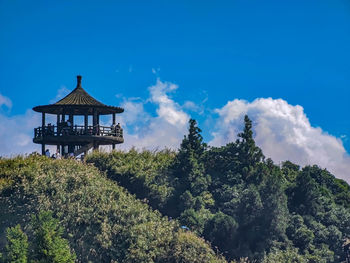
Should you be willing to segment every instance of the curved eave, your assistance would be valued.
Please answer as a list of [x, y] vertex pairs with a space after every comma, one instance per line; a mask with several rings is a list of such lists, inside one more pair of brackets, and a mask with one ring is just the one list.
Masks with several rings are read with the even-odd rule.
[[45, 105], [37, 106], [33, 108], [34, 111], [39, 112], [53, 114], [64, 114], [83, 115], [87, 114], [92, 116], [95, 109], [99, 115], [104, 115], [116, 113], [120, 113], [124, 112], [124, 109], [120, 107], [111, 106], [103, 105], [85, 105], [65, 104], [63, 105], [51, 104], [49, 105]]
[[38, 137], [33, 139], [33, 142], [37, 144], [42, 144], [42, 143], [50, 145], [65, 144], [74, 143], [78, 145], [80, 144], [84, 144], [94, 142], [98, 143], [100, 145], [120, 144], [124, 142], [124, 141], [123, 137], [108, 136], [88, 135], [83, 135], [77, 136], [73, 135], [69, 135], [67, 136], [52, 136]]

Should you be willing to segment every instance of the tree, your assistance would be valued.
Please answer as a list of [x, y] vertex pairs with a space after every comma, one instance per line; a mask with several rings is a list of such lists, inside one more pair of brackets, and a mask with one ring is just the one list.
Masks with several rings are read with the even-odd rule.
[[197, 126], [197, 124], [196, 120], [190, 118], [189, 123], [189, 132], [187, 138], [185, 135], [184, 139], [181, 144], [180, 151], [187, 150], [193, 151], [194, 155], [194, 158], [198, 159], [201, 158], [207, 146], [204, 142], [203, 144], [203, 138], [200, 133], [203, 131]]
[[35, 258], [36, 262], [69, 263], [74, 263], [76, 257], [74, 253], [71, 253], [67, 239], [62, 238], [63, 230], [59, 225], [59, 220], [52, 217], [52, 212], [48, 211], [43, 211], [36, 216], [32, 216], [32, 227], [34, 231], [34, 253], [33, 257]]
[[303, 218], [299, 215], [295, 214], [291, 216], [289, 226], [286, 231], [288, 236], [290, 240], [292, 240], [295, 246], [296, 247], [303, 251], [309, 248], [312, 243], [314, 239], [314, 234], [304, 223], [304, 222]]
[[28, 239], [26, 235], [22, 230], [19, 224], [14, 227], [7, 228], [6, 233], [7, 241], [5, 258], [5, 262], [12, 263], [26, 263], [27, 261], [28, 247]]
[[[173, 170], [176, 178], [178, 178], [178, 183], [176, 186], [175, 200], [179, 205], [179, 213], [185, 210], [193, 207], [197, 210], [200, 210], [204, 204], [203, 198], [199, 198], [202, 194], [206, 192], [211, 182], [211, 179], [209, 175], [205, 174], [205, 169], [203, 159], [204, 153], [207, 147], [205, 143], [203, 143], [203, 139], [200, 133], [201, 129], [197, 127], [197, 123], [194, 119], [190, 119], [189, 124], [189, 131], [188, 135], [184, 137], [174, 163]], [[182, 200], [186, 202], [185, 207], [178, 202]], [[195, 202], [193, 205], [191, 199]]]
[[284, 250], [273, 249], [266, 257], [265, 255], [263, 262], [261, 263], [308, 263], [309, 261], [303, 256], [298, 253], [298, 249], [292, 248], [288, 248]]
[[291, 198], [289, 205], [289, 209], [293, 212], [296, 212], [302, 215], [306, 215], [308, 214], [314, 216], [318, 215], [322, 211], [323, 213], [322, 199], [322, 195], [320, 191], [320, 187], [310, 174], [308, 170], [304, 168], [302, 172], [298, 174], [295, 181], [295, 185], [294, 189], [292, 189], [290, 194]]
[[289, 217], [289, 213], [287, 203], [287, 197], [285, 193], [285, 188], [283, 182], [283, 176], [279, 170], [273, 170], [267, 176], [264, 182], [259, 186], [259, 190], [263, 205], [263, 208], [261, 212], [261, 217], [258, 223], [261, 229], [260, 233], [262, 240], [262, 242], [267, 250], [271, 247], [273, 242], [277, 241], [284, 242], [287, 238], [285, 234]]
[[300, 166], [293, 163], [289, 161], [284, 161], [286, 162], [282, 162], [282, 171], [286, 179], [290, 182], [294, 182], [299, 172], [300, 168]]
[[257, 147], [253, 138], [252, 122], [246, 114], [244, 120], [244, 124], [245, 124], [243, 132], [238, 134], [239, 138], [237, 142], [238, 150], [238, 158], [240, 163], [240, 167], [242, 172], [246, 177], [249, 176], [257, 165], [259, 163], [264, 160], [264, 156], [261, 149]]
[[204, 233], [205, 238], [211, 242], [215, 246], [219, 247], [221, 251], [226, 252], [224, 253], [232, 258], [232, 251], [236, 244], [238, 239], [237, 234], [238, 225], [234, 218], [227, 215], [219, 211], [212, 219], [208, 221], [205, 228]]
[[180, 215], [179, 220], [181, 224], [187, 226], [192, 231], [198, 234], [202, 234], [204, 227], [205, 223], [213, 216], [208, 209], [202, 209], [198, 211], [196, 211], [193, 209], [187, 209]]

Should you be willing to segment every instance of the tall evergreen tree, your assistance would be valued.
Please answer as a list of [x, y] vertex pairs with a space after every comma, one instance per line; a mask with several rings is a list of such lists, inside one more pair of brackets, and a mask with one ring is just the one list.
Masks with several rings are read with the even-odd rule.
[[201, 135], [201, 129], [197, 126], [197, 122], [193, 119], [189, 119], [189, 132], [187, 136], [185, 135], [180, 146], [180, 148], [176, 158], [176, 170], [177, 176], [181, 178], [185, 178], [184, 181], [192, 181], [193, 178], [197, 177], [197, 173], [201, 173], [204, 171], [204, 167], [201, 162], [206, 146]]
[[257, 164], [264, 160], [264, 156], [261, 149], [257, 147], [253, 138], [252, 122], [246, 114], [244, 120], [244, 128], [243, 132], [238, 134], [239, 139], [237, 141], [238, 152], [238, 156], [241, 170], [244, 176], [250, 176]]
[[[176, 187], [175, 199], [179, 206], [180, 213], [186, 209], [194, 208], [195, 210], [199, 210], [204, 207], [206, 201], [203, 196], [211, 182], [210, 176], [205, 174], [205, 170], [203, 158], [207, 145], [203, 141], [201, 134], [201, 130], [197, 125], [196, 120], [190, 118], [189, 125], [189, 132], [187, 136], [185, 136], [182, 142], [178, 153], [176, 157], [173, 169], [176, 178], [178, 178], [178, 183]], [[183, 203], [189, 204], [194, 203], [189, 208], [187, 204], [184, 208]], [[191, 202], [189, 202], [189, 195], [191, 198]]]

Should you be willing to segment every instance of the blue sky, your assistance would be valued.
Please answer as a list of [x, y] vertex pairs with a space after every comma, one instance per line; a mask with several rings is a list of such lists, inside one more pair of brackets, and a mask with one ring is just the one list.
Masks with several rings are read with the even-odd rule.
[[[350, 109], [350, 2], [345, 0], [309, 1], [109, 1], [34, 1], [0, 0], [0, 95], [11, 101], [11, 105], [0, 102], [0, 114], [8, 121], [20, 116], [25, 116], [27, 110], [37, 105], [47, 104], [61, 92], [75, 88], [77, 74], [83, 75], [83, 87], [96, 98], [109, 105], [138, 105], [141, 112], [138, 116], [159, 117], [161, 101], [154, 99], [149, 87], [168, 83], [177, 85], [176, 89], [161, 88], [177, 109], [198, 120], [207, 142], [215, 139], [213, 125], [219, 125], [220, 111], [230, 100], [245, 100], [250, 106], [258, 98], [281, 99], [294, 107], [299, 104], [312, 127], [341, 140], [346, 150], [350, 152], [350, 120], [348, 116]], [[143, 122], [131, 121], [129, 129], [135, 135]]]

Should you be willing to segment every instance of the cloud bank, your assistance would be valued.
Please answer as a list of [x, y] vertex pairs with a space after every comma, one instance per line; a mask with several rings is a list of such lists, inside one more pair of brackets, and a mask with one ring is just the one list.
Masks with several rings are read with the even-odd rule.
[[[271, 158], [278, 163], [289, 160], [302, 166], [316, 164], [323, 168], [326, 168], [335, 175], [350, 182], [350, 158], [343, 145], [342, 140], [325, 132], [319, 127], [312, 127], [302, 107], [288, 104], [284, 99], [258, 98], [252, 102], [236, 99], [228, 102], [223, 106], [214, 110], [206, 109], [204, 117], [207, 124], [211, 127], [209, 131], [212, 137], [208, 143], [213, 146], [220, 146], [233, 141], [237, 138], [237, 134], [242, 131], [244, 114], [247, 114], [252, 119], [255, 139], [258, 146], [262, 148], [265, 156]], [[183, 137], [187, 132], [187, 125], [190, 118], [190, 112], [196, 112], [203, 117], [205, 105], [201, 102], [197, 104], [188, 100], [182, 104], [175, 101], [171, 95], [179, 88], [175, 84], [157, 79], [156, 84], [148, 88], [149, 97], [145, 99], [139, 98], [123, 98], [121, 105], [126, 111], [117, 117], [117, 121], [121, 123], [124, 128], [124, 144], [118, 145], [118, 149], [128, 150], [132, 147], [149, 149], [178, 148]], [[0, 112], [0, 155], [7, 156], [22, 153], [28, 153], [41, 148], [32, 143], [33, 128], [40, 125], [40, 114], [36, 114], [31, 110], [27, 110], [26, 114], [9, 117]], [[0, 94], [0, 107], [12, 108], [12, 103], [10, 99]], [[59, 97], [64, 96], [60, 88]]]
[[345, 180], [350, 181], [350, 158], [343, 145], [341, 140], [325, 132], [320, 127], [312, 127], [302, 107], [298, 105], [294, 106], [289, 104], [284, 99], [260, 98], [250, 102], [237, 99], [229, 102], [224, 106], [215, 110], [219, 117], [215, 125], [216, 129], [212, 132], [213, 138], [209, 144], [219, 146], [235, 140], [238, 132], [242, 131], [243, 125], [243, 120], [245, 113], [252, 119], [255, 136], [255, 140], [258, 146], [262, 148], [265, 156], [269, 157], [278, 163], [287, 160], [289, 160], [300, 165], [316, 164], [323, 168], [327, 168], [331, 172]]

